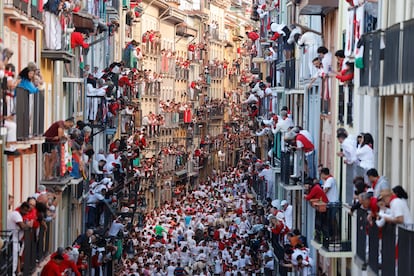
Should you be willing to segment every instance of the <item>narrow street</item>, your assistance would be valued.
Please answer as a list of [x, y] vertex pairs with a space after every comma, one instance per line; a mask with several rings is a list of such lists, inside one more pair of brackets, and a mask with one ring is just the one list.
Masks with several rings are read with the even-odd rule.
[[23, 0], [1, 0], [0, 5], [0, 168], [0, 275], [164, 276], [185, 275], [282, 275], [360, 276], [373, 275], [414, 275], [413, 251], [414, 245], [414, 187], [411, 180], [414, 176], [414, 55], [411, 50], [414, 34], [413, 0], [202, 0]]

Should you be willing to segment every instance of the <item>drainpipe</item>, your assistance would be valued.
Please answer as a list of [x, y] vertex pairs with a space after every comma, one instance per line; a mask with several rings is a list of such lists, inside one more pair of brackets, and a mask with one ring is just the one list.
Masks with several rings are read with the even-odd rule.
[[[1, 209], [2, 207], [1, 215], [2, 219], [1, 224], [1, 229], [7, 229], [7, 225], [6, 221], [8, 208], [8, 196], [7, 173], [7, 156], [2, 152], [5, 146], [7, 129], [5, 127], [1, 127], [0, 132], [0, 138], [1, 144], [0, 151], [1, 149], [0, 156], [1, 160], [2, 158], [1, 167], [2, 171], [1, 182], [2, 187], [1, 192], [2, 196], [2, 200]], [[3, 9], [4, 1], [0, 1], [0, 38], [3, 39], [4, 20], [3, 13]]]

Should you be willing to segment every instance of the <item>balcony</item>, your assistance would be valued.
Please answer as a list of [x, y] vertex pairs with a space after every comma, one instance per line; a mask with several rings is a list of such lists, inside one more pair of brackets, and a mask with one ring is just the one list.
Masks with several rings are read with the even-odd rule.
[[343, 255], [343, 257], [352, 257], [351, 248], [351, 219], [348, 219], [345, 224], [343, 218], [344, 213], [343, 212], [342, 203], [331, 203], [327, 205], [318, 203], [316, 203], [315, 228], [314, 238], [312, 242], [315, 247], [319, 250], [320, 254], [329, 257], [339, 257], [339, 255]]
[[302, 15], [325, 15], [331, 11], [337, 8], [338, 8], [338, 0], [301, 0], [300, 3], [299, 8], [301, 16]]
[[296, 85], [296, 66], [295, 68], [296, 61], [293, 57], [292, 59], [286, 60], [285, 67], [285, 88], [288, 89], [295, 89]]
[[39, 10], [36, 4], [34, 6], [32, 1], [25, 2], [18, 0], [4, 0], [4, 16], [16, 21], [20, 21], [20, 24], [25, 25], [29, 28], [36, 29], [42, 29], [43, 27], [42, 20], [43, 22], [43, 14]]
[[13, 263], [13, 244], [12, 240], [11, 233], [10, 231], [0, 231], [0, 238], [4, 241], [4, 245], [3, 246], [0, 250], [0, 275], [12, 275]]
[[398, 94], [411, 94], [414, 83], [414, 78], [411, 73], [414, 68], [414, 64], [412, 64], [412, 59], [414, 56], [410, 48], [414, 42], [413, 35], [414, 37], [414, 20], [409, 20], [390, 27], [385, 31], [385, 36], [384, 63], [382, 75], [383, 79], [383, 82], [379, 92], [381, 96], [388, 96]]
[[36, 144], [43, 143], [44, 139], [42, 137], [44, 130], [44, 91], [40, 91], [34, 94], [30, 94], [28, 90], [18, 87], [16, 90], [16, 117], [17, 127], [16, 131], [17, 137], [17, 141], [20, 143], [25, 143]]
[[210, 119], [215, 120], [219, 120], [223, 119], [224, 113], [224, 107], [218, 106], [214, 106], [212, 107], [211, 107], [209, 112], [210, 118]]
[[214, 79], [223, 79], [225, 76], [223, 67], [215, 66], [209, 66], [209, 76]]
[[23, 247], [23, 259], [22, 269], [23, 275], [31, 275], [35, 270], [40, 262], [49, 254], [54, 250], [50, 250], [50, 243], [51, 239], [50, 235], [50, 224], [46, 230], [42, 225], [37, 229], [25, 230], [24, 234]]
[[168, 3], [170, 6], [161, 19], [172, 23], [175, 24], [179, 24], [184, 22], [186, 18], [186, 14], [182, 11], [178, 9], [179, 1], [179, 0], [177, 5], [177, 0], [172, 0], [169, 2]]
[[363, 58], [364, 68], [360, 69], [360, 86], [367, 87], [377, 87], [381, 84], [381, 79], [380, 64], [383, 59], [381, 56], [381, 50], [380, 48], [382, 36], [383, 35], [382, 31], [376, 31], [365, 34], [365, 41]]
[[[376, 274], [387, 275], [396, 275], [396, 267], [398, 267], [398, 275], [412, 275], [414, 272], [414, 264], [412, 261], [414, 256], [412, 250], [414, 246], [414, 229], [413, 225], [397, 226], [393, 224], [386, 224], [383, 228], [378, 228], [375, 222], [371, 226], [367, 221], [367, 211], [360, 208], [357, 212], [357, 222], [356, 259], [362, 268], [366, 268]], [[396, 247], [397, 240], [400, 241]]]
[[121, 5], [120, 0], [109, 0], [105, 2], [105, 5], [107, 13], [118, 13], [118, 11]]
[[60, 142], [45, 142], [43, 145], [43, 171], [41, 177], [40, 184], [47, 185], [58, 186], [64, 186], [68, 184], [72, 179], [70, 175], [70, 170], [73, 171], [79, 168], [72, 168], [72, 157], [69, 153], [66, 147], [66, 143], [62, 141]]
[[166, 128], [177, 128], [178, 126], [178, 113], [168, 112], [170, 113], [165, 113], [163, 114], [164, 120], [165, 122], [163, 127]]
[[147, 82], [145, 85], [144, 93], [142, 93], [142, 97], [147, 97], [156, 98], [160, 97], [161, 89], [160, 90], [161, 82]]
[[180, 24], [182, 25], [177, 26], [176, 31], [176, 35], [179, 36], [187, 38], [188, 37], [196, 37], [197, 35], [197, 30], [193, 28], [189, 27], [185, 24]]
[[175, 79], [178, 80], [187, 81], [189, 78], [189, 69], [186, 68], [176, 67], [176, 74]]

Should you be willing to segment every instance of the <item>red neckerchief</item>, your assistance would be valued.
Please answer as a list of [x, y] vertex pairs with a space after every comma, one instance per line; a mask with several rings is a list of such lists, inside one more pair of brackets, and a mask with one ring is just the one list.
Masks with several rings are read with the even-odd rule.
[[380, 178], [376, 179], [376, 180], [372, 182], [372, 188], [375, 189], [375, 187], [379, 179]]
[[387, 207], [389, 207], [391, 202], [395, 199], [398, 198], [395, 194], [393, 194], [390, 199], [389, 203]]

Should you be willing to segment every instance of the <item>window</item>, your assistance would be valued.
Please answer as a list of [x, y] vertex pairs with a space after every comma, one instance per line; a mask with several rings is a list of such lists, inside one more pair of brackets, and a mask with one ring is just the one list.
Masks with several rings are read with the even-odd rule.
[[350, 126], [354, 125], [353, 124], [353, 99], [354, 89], [353, 85], [349, 85], [347, 86], [348, 94], [347, 111], [347, 124]]
[[338, 96], [338, 122], [341, 124], [345, 123], [344, 122], [344, 115], [345, 107], [344, 109], [345, 102], [344, 91], [344, 87], [343, 85], [339, 85]]

